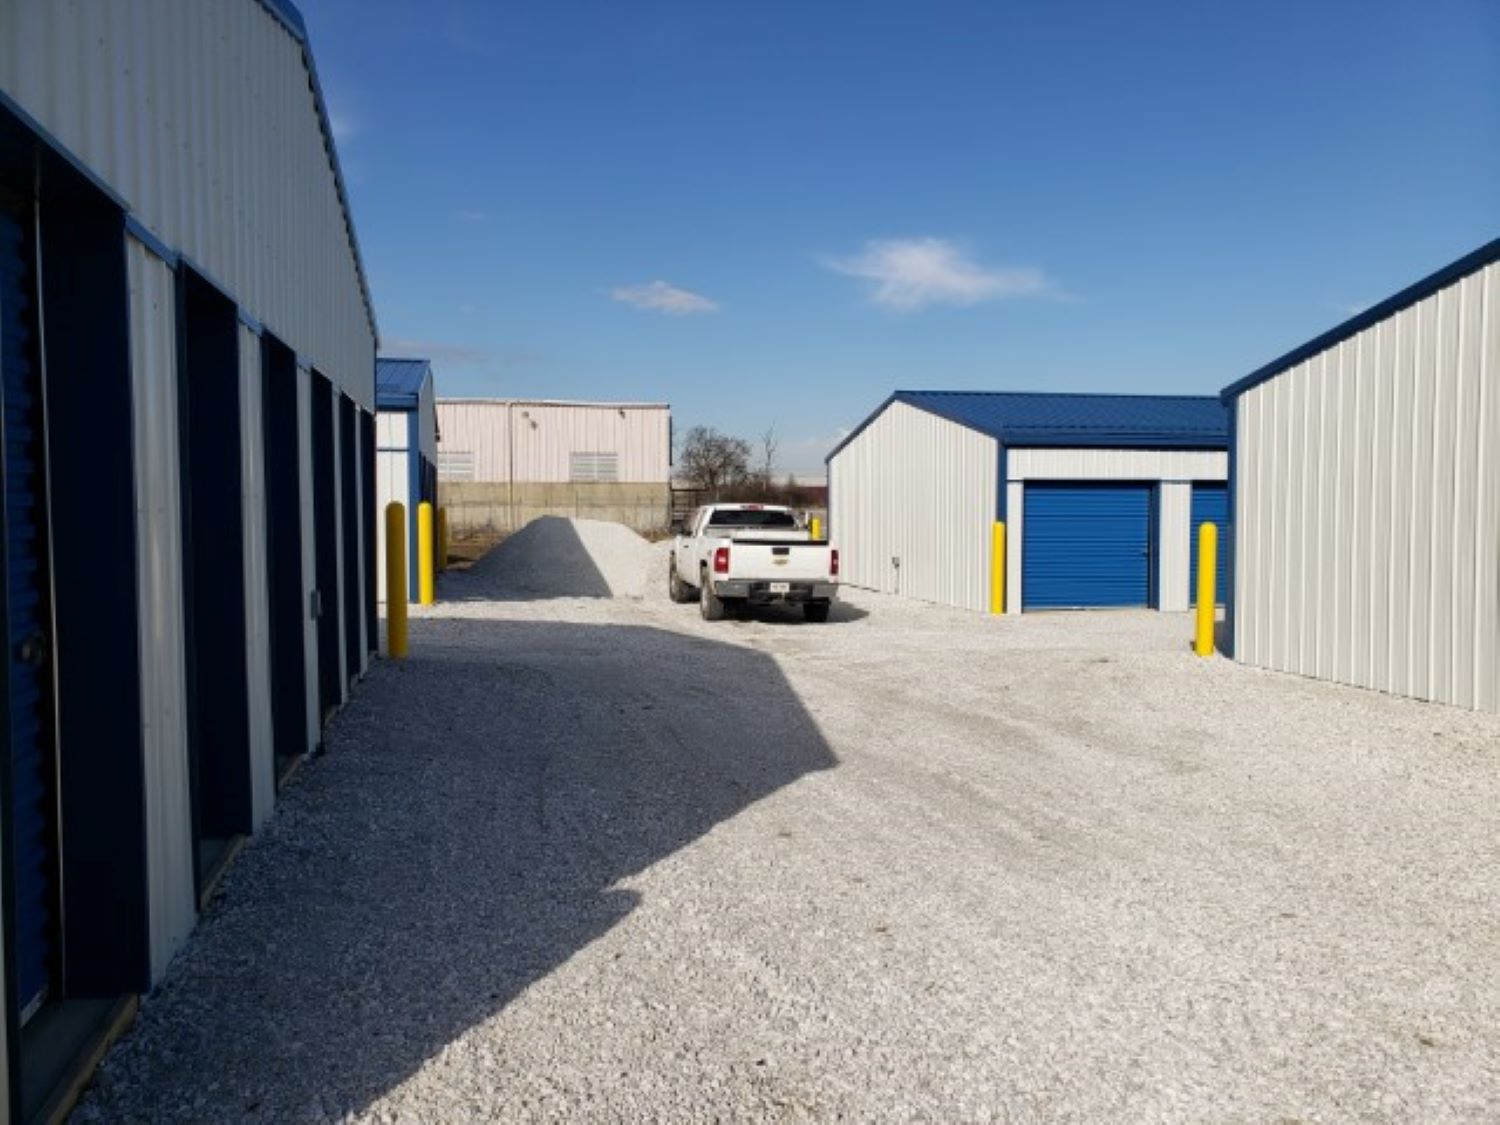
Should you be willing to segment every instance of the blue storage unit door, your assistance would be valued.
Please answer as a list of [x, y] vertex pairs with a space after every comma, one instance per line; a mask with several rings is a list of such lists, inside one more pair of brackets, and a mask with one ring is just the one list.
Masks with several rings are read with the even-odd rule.
[[1077, 484], [1029, 483], [1024, 492], [1022, 609], [1133, 607], [1151, 604], [1153, 486], [1142, 484]]
[[1198, 538], [1200, 526], [1206, 522], [1213, 522], [1218, 530], [1216, 604], [1224, 604], [1226, 592], [1226, 552], [1228, 509], [1228, 487], [1222, 483], [1193, 483], [1191, 500], [1190, 603], [1197, 605], [1198, 575]]
[[48, 995], [56, 953], [56, 835], [54, 829], [53, 774], [50, 733], [47, 581], [40, 378], [36, 363], [34, 291], [24, 216], [0, 206], [0, 382], [3, 386], [5, 539], [9, 764], [13, 796], [12, 821], [14, 867], [7, 877], [14, 903], [14, 1002], [24, 1018]]

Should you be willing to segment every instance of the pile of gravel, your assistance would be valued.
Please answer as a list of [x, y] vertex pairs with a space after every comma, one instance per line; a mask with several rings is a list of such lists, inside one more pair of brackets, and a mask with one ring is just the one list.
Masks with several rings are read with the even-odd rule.
[[582, 597], [587, 598], [643, 598], [664, 588], [665, 561], [662, 546], [653, 545], [622, 524], [605, 521], [546, 516], [534, 520], [501, 543], [467, 572], [465, 582], [487, 597], [501, 599]]

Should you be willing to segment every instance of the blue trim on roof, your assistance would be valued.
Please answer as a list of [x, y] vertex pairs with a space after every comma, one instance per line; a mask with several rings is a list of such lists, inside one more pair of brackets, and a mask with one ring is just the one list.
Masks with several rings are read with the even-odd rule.
[[1005, 446], [1038, 447], [1133, 448], [1224, 450], [1228, 443], [1228, 414], [1217, 397], [1003, 392], [896, 391], [824, 458], [826, 464], [893, 403], [899, 401], [992, 437]]
[[377, 410], [400, 411], [417, 409], [422, 387], [433, 378], [430, 360], [382, 357], [375, 361], [375, 393]]
[[1365, 311], [1258, 369], [1222, 390], [1219, 397], [1226, 403], [1289, 369], [1361, 332], [1379, 322], [1500, 259], [1500, 238], [1497, 238]]

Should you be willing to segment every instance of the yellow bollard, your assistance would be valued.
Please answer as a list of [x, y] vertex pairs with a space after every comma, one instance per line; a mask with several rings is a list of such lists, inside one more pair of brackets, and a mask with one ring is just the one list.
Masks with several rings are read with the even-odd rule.
[[449, 533], [447, 509], [439, 507], [437, 511], [437, 569], [440, 573], [445, 572], [448, 566], [449, 550]]
[[398, 502], [390, 502], [386, 508], [386, 594], [387, 616], [387, 656], [396, 659], [406, 658], [408, 649], [408, 583], [406, 561], [406, 515], [404, 505]]
[[434, 547], [433, 507], [429, 501], [421, 501], [418, 506], [418, 603], [426, 607], [435, 603]]
[[811, 540], [815, 541], [819, 541], [823, 538], [822, 533], [822, 520], [818, 517], [812, 517], [809, 526]]
[[996, 521], [993, 526], [991, 578], [990, 589], [990, 612], [995, 615], [1002, 615], [1005, 611], [1006, 551], [1006, 532], [1005, 523]]
[[1196, 619], [1195, 652], [1201, 657], [1214, 656], [1215, 648], [1216, 594], [1217, 590], [1217, 529], [1215, 524], [1207, 522], [1199, 526], [1199, 556]]

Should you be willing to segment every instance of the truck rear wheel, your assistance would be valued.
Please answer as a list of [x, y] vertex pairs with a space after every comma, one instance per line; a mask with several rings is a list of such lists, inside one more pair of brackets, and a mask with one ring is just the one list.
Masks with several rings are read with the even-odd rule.
[[699, 595], [700, 614], [705, 621], [721, 621], [725, 615], [725, 604], [713, 591], [710, 581], [706, 572], [700, 576]]
[[692, 588], [682, 580], [676, 568], [675, 559], [669, 562], [669, 597], [672, 602], [680, 604], [694, 601], [694, 594]]
[[805, 620], [811, 623], [825, 623], [828, 619], [832, 603], [825, 601], [810, 601], [803, 604], [803, 611]]

